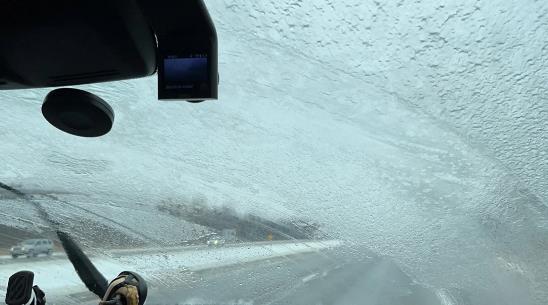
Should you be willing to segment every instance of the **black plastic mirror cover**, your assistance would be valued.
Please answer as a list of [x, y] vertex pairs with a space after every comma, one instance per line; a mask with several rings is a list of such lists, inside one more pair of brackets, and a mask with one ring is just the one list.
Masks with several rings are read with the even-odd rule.
[[18, 89], [44, 87], [57, 87], [143, 77], [158, 71], [158, 99], [178, 99], [196, 102], [218, 98], [218, 50], [216, 29], [203, 0], [80, 0], [77, 4], [69, 0], [36, 1], [32, 0], [0, 0], [0, 85], [0, 89]]
[[67, 0], [36, 1], [32, 0], [0, 0], [0, 89], [16, 89], [63, 86], [135, 78], [151, 75], [156, 72], [156, 38], [138, 3], [134, 0], [81, 0], [77, 1]]
[[89, 92], [81, 90], [69, 88], [62, 88], [51, 91], [46, 97], [42, 106], [42, 111], [43, 115], [50, 124], [63, 131], [73, 135], [84, 137], [97, 137], [105, 135], [111, 130], [114, 120], [114, 113], [111, 107], [101, 98]]

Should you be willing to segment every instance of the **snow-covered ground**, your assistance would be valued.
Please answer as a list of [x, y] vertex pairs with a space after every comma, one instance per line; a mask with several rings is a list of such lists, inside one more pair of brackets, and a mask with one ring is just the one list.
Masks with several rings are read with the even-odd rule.
[[[144, 277], [151, 286], [157, 285], [170, 274], [177, 274], [178, 278], [185, 272], [189, 272], [238, 264], [244, 264], [260, 260], [317, 251], [337, 247], [342, 243], [338, 241], [294, 241], [296, 242], [247, 244], [239, 246], [197, 249], [193, 246], [190, 250], [166, 251], [162, 249], [146, 249], [146, 254], [133, 253], [128, 255], [126, 251], [113, 251], [99, 257], [90, 258], [95, 265], [107, 278], [112, 279], [119, 273], [126, 270], [136, 271]], [[21, 259], [9, 264], [0, 264], [0, 297], [4, 297], [3, 292], [5, 291], [9, 276], [17, 271], [29, 270], [35, 273], [35, 283], [52, 296], [61, 294], [66, 295], [87, 290], [75, 272], [73, 267], [67, 259], [56, 259], [36, 261]]]

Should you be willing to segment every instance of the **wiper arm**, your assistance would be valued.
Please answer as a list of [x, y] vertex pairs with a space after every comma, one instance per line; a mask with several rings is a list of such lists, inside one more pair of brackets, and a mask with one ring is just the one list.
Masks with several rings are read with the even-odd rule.
[[79, 277], [89, 290], [100, 298], [102, 299], [106, 293], [108, 285], [108, 282], [105, 277], [101, 274], [74, 240], [66, 233], [61, 231], [56, 231], [57, 235], [62, 245], [67, 256]]
[[[57, 230], [56, 232], [67, 255], [67, 256], [81, 279], [89, 290], [101, 298], [105, 295], [108, 286], [108, 282], [105, 278], [96, 268], [77, 244], [67, 233]], [[8, 191], [32, 204], [37, 210], [40, 216], [53, 227], [58, 227], [58, 223], [50, 218], [46, 210], [39, 204], [28, 197], [27, 194], [1, 182], [0, 183], [0, 188]]]
[[[106, 304], [116, 303], [119, 305], [143, 305], [146, 299], [148, 288], [145, 280], [136, 273], [127, 271], [122, 272], [110, 283], [115, 285], [109, 291], [109, 284], [105, 277], [101, 274], [82, 250], [69, 234], [59, 230], [59, 224], [51, 218], [46, 210], [38, 203], [24, 193], [18, 190], [0, 182], [0, 189], [4, 189], [23, 199], [33, 205], [42, 219], [48, 223], [54, 228], [68, 258], [79, 277], [88, 289], [102, 300]], [[13, 290], [18, 296], [21, 292], [20, 285], [15, 285], [15, 287], [8, 287], [9, 292]], [[17, 276], [14, 278], [21, 278], [25, 279], [28, 273], [26, 273], [21, 277]]]

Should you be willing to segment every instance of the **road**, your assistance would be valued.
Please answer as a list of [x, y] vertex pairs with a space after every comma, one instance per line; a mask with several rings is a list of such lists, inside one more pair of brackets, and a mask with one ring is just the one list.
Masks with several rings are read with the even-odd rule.
[[[14, 260], [11, 255], [0, 255], [0, 265], [5, 264], [20, 264], [26, 261], [21, 260], [29, 259], [27, 262], [37, 262], [41, 261], [45, 262], [52, 261], [52, 259], [57, 259], [66, 260], [66, 254], [58, 249], [50, 256], [43, 254], [39, 255], [30, 259], [23, 255]], [[229, 243], [223, 245], [222, 249], [233, 248], [243, 248], [251, 246], [272, 245], [281, 245], [289, 243], [305, 243], [310, 242], [305, 240], [294, 240], [290, 241], [284, 240], [278, 241], [249, 242]], [[140, 255], [150, 253], [156, 253], [160, 250], [156, 248], [131, 248], [129, 249], [114, 249], [106, 251], [109, 255], [116, 256], [121, 256]], [[201, 251], [210, 249], [214, 249], [217, 247], [210, 247], [206, 245], [191, 245], [187, 246], [163, 247], [161, 249], [161, 253], [177, 253], [195, 251]]]
[[5, 264], [15, 264], [24, 262], [24, 260], [36, 262], [37, 261], [50, 261], [53, 259], [63, 259], [67, 256], [63, 253], [55, 253], [50, 256], [44, 255], [46, 254], [41, 254], [36, 257], [30, 258], [25, 257], [27, 256], [21, 256], [16, 259], [14, 259], [9, 255], [0, 255], [0, 265]]
[[[173, 271], [160, 274], [149, 279], [149, 294], [147, 305], [194, 305], [297, 304], [351, 305], [355, 304], [368, 305], [449, 305], [454, 303], [441, 300], [436, 292], [416, 284], [395, 265], [390, 259], [373, 255], [364, 251], [362, 255], [348, 254], [343, 248], [296, 254], [222, 267], [215, 267], [193, 271]], [[97, 304], [97, 298], [88, 292], [81, 292], [50, 298], [48, 302], [52, 304]]]
[[[240, 304], [319, 304], [340, 305], [344, 304], [377, 305], [399, 304], [416, 305], [442, 305], [435, 292], [417, 285], [396, 266], [391, 260], [370, 255], [365, 255], [357, 261], [354, 255], [350, 256], [339, 250], [327, 250], [319, 252], [303, 254], [255, 262], [244, 265], [204, 270], [179, 276], [175, 282], [168, 288], [156, 286], [152, 288], [147, 303], [151, 305], [168, 304], [188, 305], [206, 304], [225, 305]], [[170, 281], [169, 275], [165, 280], [166, 284]]]
[[184, 283], [175, 288], [159, 289], [150, 294], [149, 304], [213, 304], [218, 305], [241, 304], [309, 304], [350, 305], [354, 304], [367, 305], [402, 304], [441, 305], [440, 301], [434, 292], [415, 284], [394, 264], [388, 259], [371, 256], [365, 256], [357, 261], [355, 257], [346, 257], [344, 253], [333, 250], [306, 254], [259, 262], [233, 267], [200, 271], [187, 276]]

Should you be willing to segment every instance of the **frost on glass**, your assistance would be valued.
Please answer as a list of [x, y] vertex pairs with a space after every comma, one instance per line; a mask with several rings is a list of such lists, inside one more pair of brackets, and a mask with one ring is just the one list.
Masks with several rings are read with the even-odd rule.
[[[130, 247], [163, 247], [184, 242], [210, 233], [207, 224], [178, 217], [169, 204], [198, 201], [211, 208], [230, 207], [242, 215], [256, 215], [275, 222], [302, 217], [321, 226], [319, 239], [345, 243], [344, 254], [350, 264], [371, 257], [374, 267], [348, 285], [388, 283], [395, 278], [416, 282], [443, 304], [543, 304], [548, 298], [548, 192], [548, 102], [548, 40], [548, 4], [542, 1], [425, 1], [384, 3], [372, 1], [229, 1], [208, 2], [220, 39], [220, 101], [197, 105], [157, 102], [155, 78], [82, 86], [110, 102], [117, 115], [112, 132], [101, 139], [82, 139], [60, 133], [41, 117], [40, 104], [48, 90], [0, 91], [0, 183], [21, 189], [93, 250], [92, 240], [101, 240], [108, 246], [121, 243]], [[0, 225], [31, 231], [48, 231], [48, 225], [25, 200], [0, 191]], [[184, 284], [193, 283], [184, 269], [192, 267], [190, 258], [182, 264], [176, 254], [165, 254], [150, 274], [165, 286], [158, 275], [173, 269]], [[229, 261], [239, 255], [259, 257], [270, 248], [236, 254], [221, 249], [218, 261]], [[322, 277], [322, 269], [287, 281], [297, 286]], [[380, 297], [408, 290], [407, 284], [369, 292]], [[241, 274], [243, 285], [260, 278], [258, 274]], [[340, 290], [341, 301], [359, 297]], [[98, 257], [117, 256], [99, 249]], [[235, 293], [231, 301], [247, 302]], [[4, 278], [8, 270], [0, 265], [0, 273]], [[135, 257], [134, 268], [144, 268]], [[210, 290], [219, 291], [214, 281]]]

